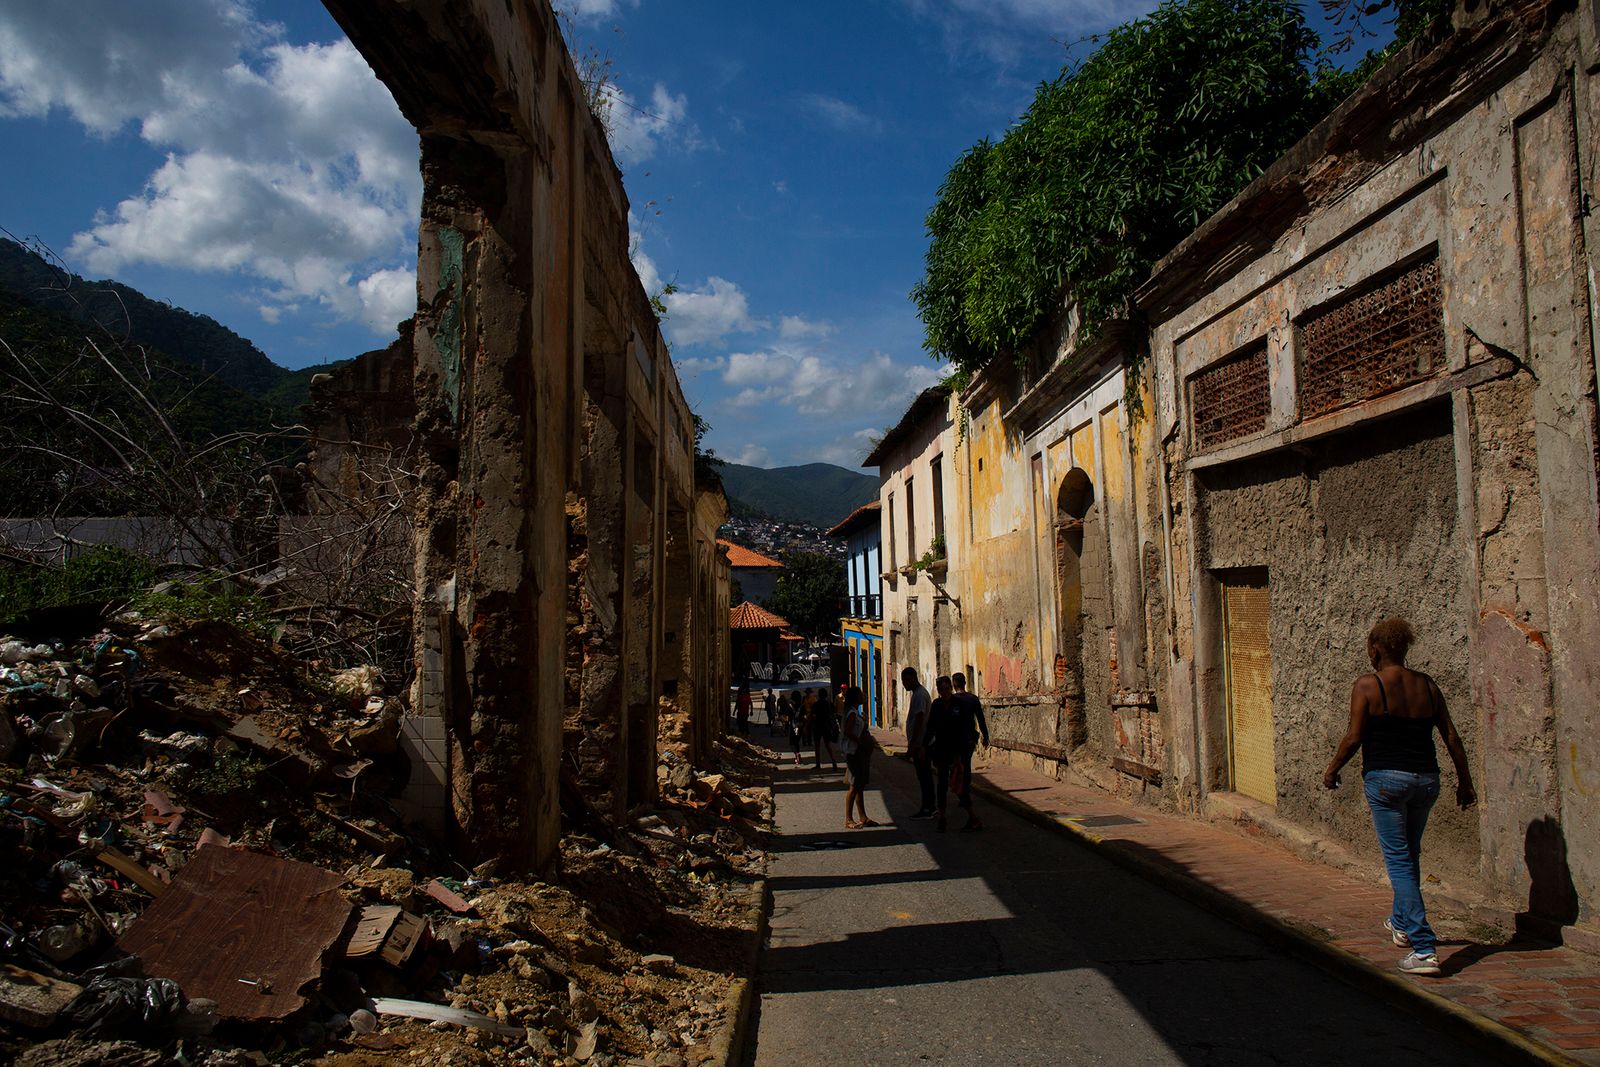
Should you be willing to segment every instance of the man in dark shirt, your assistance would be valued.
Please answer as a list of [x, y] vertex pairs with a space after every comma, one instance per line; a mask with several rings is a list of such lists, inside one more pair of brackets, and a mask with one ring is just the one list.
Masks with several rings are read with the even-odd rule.
[[931, 818], [934, 812], [934, 786], [931, 761], [927, 742], [931, 699], [925, 687], [921, 684], [915, 669], [908, 667], [901, 672], [902, 684], [910, 695], [908, 711], [905, 722], [908, 750], [915, 769], [921, 795], [918, 810], [909, 817], [915, 819]]
[[968, 816], [962, 831], [980, 831], [983, 825], [973, 810], [971, 785], [972, 757], [980, 737], [985, 747], [989, 745], [989, 732], [981, 701], [973, 694], [967, 691], [965, 674], [957, 672], [948, 681], [940, 679], [940, 696], [949, 698], [947, 708], [935, 722], [940, 784], [937, 829], [946, 830], [945, 814], [947, 791], [951, 786], [952, 774], [958, 774], [955, 784], [959, 805], [967, 810]]

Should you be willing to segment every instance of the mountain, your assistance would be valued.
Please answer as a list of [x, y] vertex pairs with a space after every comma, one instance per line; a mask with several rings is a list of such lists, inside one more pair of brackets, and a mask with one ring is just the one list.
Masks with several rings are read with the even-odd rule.
[[327, 364], [295, 371], [276, 365], [256, 345], [207, 316], [195, 314], [149, 298], [133, 288], [111, 280], [88, 281], [51, 264], [33, 251], [13, 241], [0, 238], [0, 287], [27, 304], [72, 320], [116, 340], [126, 340], [156, 350], [175, 361], [197, 368], [210, 381], [258, 398], [279, 422], [295, 422], [307, 397], [311, 375], [337, 365]]
[[835, 524], [856, 508], [878, 496], [878, 478], [829, 464], [819, 463], [767, 469], [720, 461], [717, 468], [734, 514], [758, 513], [776, 518], [808, 522], [825, 529]]

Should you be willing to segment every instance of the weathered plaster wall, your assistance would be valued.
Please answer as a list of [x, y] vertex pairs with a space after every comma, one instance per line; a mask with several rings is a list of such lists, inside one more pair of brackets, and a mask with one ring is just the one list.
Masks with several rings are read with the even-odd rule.
[[[908, 703], [899, 675], [906, 666], [915, 669], [931, 693], [941, 659], [948, 654], [945, 672], [965, 669], [957, 658], [966, 607], [959, 586], [951, 582], [961, 571], [965, 538], [957, 534], [956, 484], [955, 475], [957, 430], [948, 404], [942, 406], [885, 457], [879, 468], [883, 565], [882, 584], [885, 663], [880, 698], [887, 725], [900, 727]], [[914, 564], [930, 551], [935, 535], [931, 466], [941, 456], [947, 569], [915, 569]], [[906, 506], [908, 479], [914, 503], [909, 530]]]
[[[1457, 531], [1455, 464], [1449, 405], [1435, 406], [1331, 440], [1313, 456], [1277, 455], [1205, 473], [1196, 525], [1197, 564], [1206, 571], [1265, 566], [1271, 599], [1272, 698], [1279, 813], [1298, 822], [1327, 831], [1350, 846], [1366, 850], [1371, 840], [1370, 819], [1358, 788], [1329, 792], [1321, 788], [1321, 771], [1348, 722], [1350, 685], [1369, 668], [1364, 651], [1365, 634], [1375, 620], [1391, 615], [1405, 615], [1420, 637], [1408, 663], [1434, 676], [1449, 703], [1470, 708], [1467, 617], [1459, 608], [1459, 564], [1463, 550]], [[1442, 803], [1430, 823], [1429, 855], [1459, 876], [1475, 876], [1479, 853], [1476, 815]], [[1473, 751], [1479, 750], [1476, 716], [1463, 715], [1460, 730]]]
[[[1319, 795], [1307, 777], [1339, 731], [1331, 721], [1319, 737], [1308, 708], [1363, 669], [1359, 638], [1385, 609], [1351, 581], [1363, 560], [1374, 585], [1404, 590], [1403, 609], [1423, 634], [1415, 664], [1440, 676], [1478, 772], [1482, 805], [1466, 816], [1439, 806], [1427, 851], [1458, 884], [1563, 921], [1592, 915], [1600, 888], [1600, 775], [1596, 775], [1600, 554], [1596, 477], [1593, 222], [1580, 208], [1593, 160], [1597, 51], [1592, 0], [1572, 10], [1536, 1], [1493, 7], [1431, 52], [1414, 45], [1161, 264], [1139, 298], [1149, 319], [1164, 531], [1174, 590], [1164, 690], [1177, 729], [1172, 785], [1182, 798], [1228, 787], [1216, 567], [1264, 565], [1271, 569], [1279, 815], [1366, 848], [1368, 829], [1356, 798]], [[1429, 256], [1438, 260], [1444, 360], [1417, 380], [1312, 420], [1301, 408], [1302, 323], [1319, 307]], [[1195, 446], [1188, 388], [1195, 374], [1254, 344], [1266, 345], [1270, 410], [1264, 429], [1206, 450]], [[1387, 478], [1400, 488], [1374, 504], [1334, 504]], [[1280, 661], [1316, 652], [1319, 632], [1326, 670]], [[1316, 573], [1333, 593], [1304, 583]]]

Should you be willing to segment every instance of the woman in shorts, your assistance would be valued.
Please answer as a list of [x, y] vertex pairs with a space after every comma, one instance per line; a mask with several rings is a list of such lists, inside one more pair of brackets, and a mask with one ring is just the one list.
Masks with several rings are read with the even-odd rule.
[[[844, 692], [845, 709], [840, 747], [845, 757], [846, 767], [846, 828], [852, 829], [879, 825], [865, 815], [864, 791], [870, 780], [870, 761], [875, 742], [866, 723], [863, 692], [859, 687], [851, 686]], [[859, 819], [853, 818], [853, 813], [858, 809], [860, 814]]]

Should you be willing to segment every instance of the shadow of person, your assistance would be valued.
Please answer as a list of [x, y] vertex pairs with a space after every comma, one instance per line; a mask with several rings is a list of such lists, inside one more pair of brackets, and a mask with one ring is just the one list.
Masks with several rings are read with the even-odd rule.
[[1528, 909], [1516, 915], [1516, 928], [1519, 935], [1562, 943], [1561, 928], [1576, 923], [1580, 909], [1578, 895], [1569, 869], [1567, 844], [1559, 820], [1551, 816], [1543, 816], [1529, 824], [1525, 833], [1524, 857], [1530, 880]]

